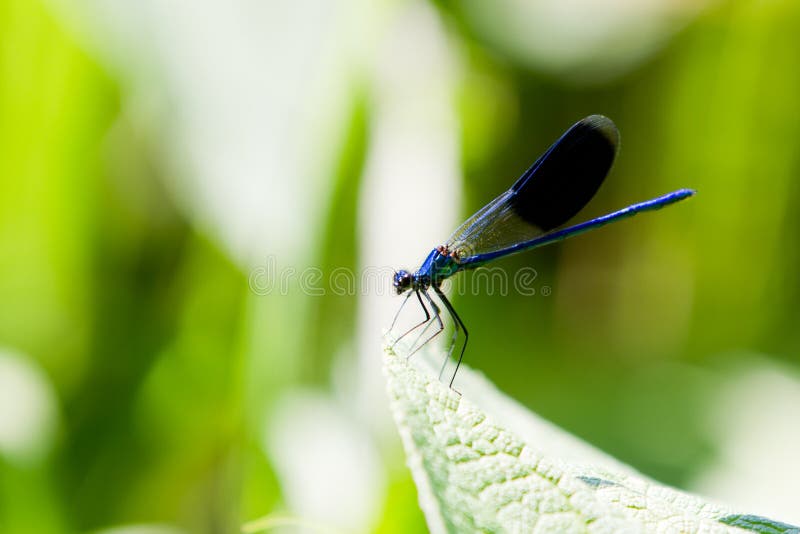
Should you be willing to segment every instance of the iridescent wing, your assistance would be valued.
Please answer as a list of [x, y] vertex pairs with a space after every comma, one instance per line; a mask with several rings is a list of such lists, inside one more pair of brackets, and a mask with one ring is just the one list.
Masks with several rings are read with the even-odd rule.
[[461, 262], [470, 263], [482, 255], [502, 250], [544, 234], [564, 224], [579, 212], [595, 194], [613, 164], [619, 142], [619, 133], [613, 122], [604, 116], [592, 115], [576, 123], [537, 160], [517, 181], [509, 190], [499, 196], [472, 216], [455, 231], [447, 242], [447, 247]]

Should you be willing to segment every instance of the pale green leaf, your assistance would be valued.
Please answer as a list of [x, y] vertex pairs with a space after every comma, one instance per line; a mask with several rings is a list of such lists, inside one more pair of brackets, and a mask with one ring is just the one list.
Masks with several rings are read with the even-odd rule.
[[439, 381], [430, 369], [419, 369], [387, 348], [383, 359], [391, 408], [407, 454], [407, 460], [418, 489], [420, 503], [432, 532], [615, 532], [752, 532], [799, 533], [797, 527], [755, 516], [738, 514], [722, 505], [658, 484], [531, 413], [504, 395], [480, 375], [462, 366], [456, 384], [463, 396]]

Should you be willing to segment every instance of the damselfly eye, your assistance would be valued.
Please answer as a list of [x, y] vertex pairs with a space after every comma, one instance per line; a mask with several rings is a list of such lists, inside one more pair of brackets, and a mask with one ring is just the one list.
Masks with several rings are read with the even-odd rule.
[[396, 272], [393, 278], [393, 285], [399, 295], [404, 292], [411, 287], [412, 280], [412, 276], [409, 272], [404, 270], [399, 270], [401, 271]]

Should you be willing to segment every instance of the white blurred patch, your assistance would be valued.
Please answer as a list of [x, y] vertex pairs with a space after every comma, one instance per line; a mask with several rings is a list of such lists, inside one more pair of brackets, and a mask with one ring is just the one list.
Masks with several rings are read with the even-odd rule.
[[376, 6], [364, 0], [299, 0], [214, 2], [205, 0], [108, 0], [86, 4], [80, 17], [71, 1], [50, 0], [124, 84], [124, 107], [133, 124], [154, 138], [167, 164], [164, 176], [177, 202], [203, 231], [218, 240], [242, 266], [251, 266], [274, 254], [286, 264], [309, 252], [328, 206], [330, 186], [351, 108], [354, 86], [358, 85], [363, 57], [371, 51], [370, 40]]
[[39, 460], [50, 448], [56, 422], [56, 406], [55, 397], [50, 383], [41, 371], [29, 360], [19, 355], [0, 349], [0, 455], [18, 461], [27, 462]]
[[492, 44], [534, 67], [559, 74], [568, 79], [585, 82], [610, 78], [627, 70], [659, 48], [666, 40], [714, 0], [500, 0], [493, 2], [470, 0], [464, 3], [463, 10], [472, 27]]
[[779, 521], [800, 524], [800, 510], [798, 506], [800, 473], [800, 377], [789, 369], [767, 362], [743, 368], [740, 378], [723, 391], [710, 413], [709, 430], [718, 446], [720, 456], [706, 472], [700, 475], [690, 489], [720, 499], [746, 513], [761, 515]]
[[[455, 110], [455, 95], [460, 67], [457, 55], [448, 41], [444, 27], [436, 11], [427, 3], [411, 2], [398, 7], [389, 21], [384, 37], [376, 53], [373, 75], [375, 79], [375, 106], [360, 211], [360, 255], [363, 269], [380, 269], [385, 276], [366, 289], [359, 306], [359, 349], [361, 369], [361, 385], [358, 405], [370, 421], [381, 422], [394, 433], [386, 402], [375, 403], [374, 398], [385, 399], [385, 383], [380, 373], [381, 332], [388, 327], [401, 301], [391, 289], [391, 269], [415, 270], [434, 247], [442, 243], [455, 228], [461, 205], [461, 177], [458, 130], [459, 126]], [[421, 313], [413, 308], [415, 302], [406, 307], [410, 313]]]
[[351, 532], [367, 531], [373, 526], [384, 500], [385, 485], [381, 460], [363, 425], [346, 415], [331, 398], [320, 393], [292, 393], [279, 401], [266, 429], [265, 448], [277, 472], [286, 504], [292, 513], [305, 521], [310, 521]]

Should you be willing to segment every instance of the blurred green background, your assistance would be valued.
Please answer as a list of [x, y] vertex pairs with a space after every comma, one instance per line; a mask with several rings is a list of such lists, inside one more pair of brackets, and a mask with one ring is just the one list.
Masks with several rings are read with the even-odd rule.
[[[389, 267], [414, 268], [464, 217], [506, 188], [566, 127], [591, 112], [611, 116], [623, 134], [620, 156], [606, 184], [580, 217], [595, 215], [684, 186], [699, 194], [681, 205], [498, 263], [506, 270], [536, 267], [536, 296], [477, 294], [453, 299], [472, 334], [466, 362], [534, 411], [660, 481], [726, 501], [742, 510], [797, 523], [800, 427], [800, 249], [797, 236], [800, 225], [800, 3], [793, 0], [729, 1], [451, 1], [151, 2], [74, 3], [67, 0], [0, 0], [0, 532], [233, 532], [249, 521], [268, 516], [273, 525], [319, 525], [353, 533], [426, 531], [382, 390], [379, 338], [399, 303], [387, 290]], [[358, 273], [346, 295], [332, 273]], [[320, 280], [298, 278], [308, 267], [320, 269]]]

